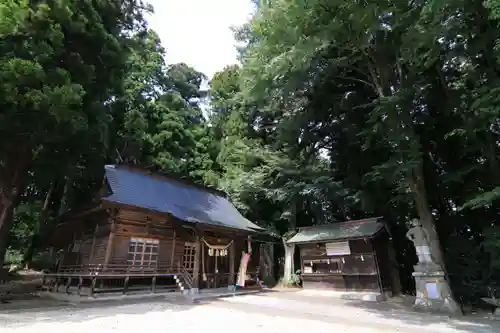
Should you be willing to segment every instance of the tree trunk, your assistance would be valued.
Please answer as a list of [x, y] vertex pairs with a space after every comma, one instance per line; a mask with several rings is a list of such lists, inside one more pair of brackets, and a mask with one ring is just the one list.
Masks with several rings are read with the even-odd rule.
[[[290, 245], [285, 242], [290, 238], [286, 237], [282, 238], [285, 252], [284, 273], [283, 279], [285, 283], [289, 283], [294, 272], [294, 261], [295, 245]], [[289, 234], [290, 232], [294, 233], [296, 230], [297, 222], [296, 217], [297, 219], [297, 207], [299, 204], [299, 200], [294, 200], [291, 207], [291, 215], [289, 221]]]
[[72, 172], [71, 174], [65, 177], [64, 184], [63, 192], [59, 208], [58, 215], [61, 215], [68, 210], [69, 204], [70, 198], [69, 200], [71, 190], [72, 182]]
[[30, 241], [30, 243], [27, 249], [23, 255], [23, 259], [22, 264], [23, 265], [25, 269], [29, 269], [29, 265], [32, 261], [35, 252], [35, 248], [38, 246], [39, 240], [38, 232], [35, 232]]
[[13, 150], [3, 168], [0, 169], [0, 252], [0, 268], [3, 267], [8, 240], [8, 236], [12, 223], [12, 217], [13, 211], [20, 195], [24, 189], [24, 185], [23, 185], [29, 159], [29, 155], [25, 153], [25, 155], [19, 154], [19, 151], [22, 151], [23, 147], [16, 147], [18, 150]]
[[435, 227], [435, 223], [430, 206], [428, 202], [423, 171], [423, 162], [422, 158], [414, 172], [413, 180], [414, 184], [413, 188], [414, 198], [416, 209], [423, 227], [429, 236], [431, 252], [437, 264], [444, 267], [444, 260], [437, 232]]
[[391, 272], [392, 290], [393, 296], [397, 296], [401, 294], [402, 290], [401, 281], [401, 277], [400, 277], [398, 264], [392, 241], [389, 242], [388, 251], [388, 256], [391, 267]]
[[10, 202], [2, 198], [0, 205], [0, 269], [3, 267], [5, 258], [6, 250], [7, 252], [8, 233], [12, 223], [12, 216], [14, 205]]
[[434, 218], [427, 198], [423, 168], [424, 161], [421, 157], [417, 167], [414, 171], [413, 178], [414, 186], [413, 190], [417, 213], [418, 213], [422, 226], [429, 236], [430, 247], [431, 253], [437, 265], [439, 265], [445, 274], [444, 288], [446, 288], [450, 296], [450, 308], [458, 312], [461, 310], [454, 298], [449, 283], [449, 278], [446, 271], [444, 257], [437, 231], [436, 231]]
[[290, 245], [286, 243], [286, 239], [284, 238], [283, 237], [283, 241], [285, 252], [284, 273], [284, 282], [288, 284], [291, 280], [292, 276], [294, 273], [294, 261], [295, 245]]
[[45, 198], [41, 213], [39, 223], [30, 241], [30, 244], [23, 256], [23, 264], [25, 267], [27, 269], [33, 258], [33, 256], [42, 236], [41, 234], [44, 233], [47, 226], [48, 209], [55, 187], [55, 182], [52, 182], [48, 191]]

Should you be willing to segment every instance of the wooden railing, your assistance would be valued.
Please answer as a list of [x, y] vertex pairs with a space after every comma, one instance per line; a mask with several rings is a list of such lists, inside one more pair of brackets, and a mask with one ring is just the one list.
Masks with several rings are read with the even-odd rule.
[[182, 266], [180, 268], [180, 274], [182, 277], [187, 287], [191, 289], [192, 287], [193, 289], [194, 281], [192, 274], [188, 271]]
[[180, 273], [177, 267], [173, 266], [157, 266], [157, 267], [120, 264], [110, 264], [106, 265], [100, 264], [89, 264], [87, 265], [66, 265], [59, 268], [57, 272], [46, 274], [46, 276], [100, 276], [104, 277], [107, 276], [111, 277], [132, 276], [168, 276]]
[[43, 285], [46, 285], [47, 278], [52, 278], [53, 282], [48, 289], [58, 291], [60, 286], [64, 286], [67, 294], [75, 278], [77, 281], [78, 294], [80, 294], [85, 280], [90, 281], [90, 295], [93, 295], [96, 289], [97, 280], [111, 280], [115, 279], [119, 280], [123, 279], [123, 294], [126, 294], [129, 288], [129, 282], [130, 278], [151, 278], [151, 291], [156, 292], [156, 278], [180, 276], [183, 280], [185, 285], [189, 288], [193, 288], [193, 277], [185, 268], [177, 266], [156, 266], [158, 267], [116, 264], [101, 265], [103, 264], [91, 264], [87, 265], [71, 265], [61, 266], [57, 272], [45, 274], [43, 280]]

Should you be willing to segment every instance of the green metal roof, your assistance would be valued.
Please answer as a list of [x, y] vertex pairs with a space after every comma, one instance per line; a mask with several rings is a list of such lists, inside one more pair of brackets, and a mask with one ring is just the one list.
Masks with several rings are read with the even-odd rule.
[[347, 239], [371, 237], [375, 235], [378, 231], [384, 227], [384, 224], [378, 221], [382, 218], [380, 217], [366, 219], [349, 221], [340, 223], [335, 223], [318, 226], [304, 228], [300, 228], [298, 233], [286, 242], [288, 243], [308, 243]]

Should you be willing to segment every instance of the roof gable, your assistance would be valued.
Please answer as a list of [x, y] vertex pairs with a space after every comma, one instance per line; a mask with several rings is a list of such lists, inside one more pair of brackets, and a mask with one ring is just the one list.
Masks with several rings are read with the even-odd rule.
[[380, 217], [366, 219], [349, 221], [340, 223], [335, 223], [299, 229], [299, 232], [286, 242], [288, 243], [308, 243], [359, 238], [372, 237], [379, 231], [384, 228], [384, 224], [378, 221], [382, 218]]
[[208, 189], [202, 189], [165, 177], [152, 176], [125, 166], [111, 165], [105, 165], [105, 176], [113, 193], [103, 198], [104, 201], [119, 203], [171, 214], [183, 221], [207, 224], [250, 231], [263, 229], [242, 216], [226, 197]]

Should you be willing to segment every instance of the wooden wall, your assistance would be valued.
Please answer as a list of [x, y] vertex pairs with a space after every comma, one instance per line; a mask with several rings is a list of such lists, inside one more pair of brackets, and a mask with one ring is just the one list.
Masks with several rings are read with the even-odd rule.
[[106, 236], [97, 238], [96, 237], [94, 249], [92, 256], [91, 264], [100, 264], [104, 263], [104, 262], [106, 251], [108, 240], [108, 238], [109, 237]]
[[[126, 264], [129, 242], [131, 237], [141, 237], [155, 239], [159, 239], [159, 250], [158, 267], [177, 267], [182, 263], [182, 259], [184, 252], [184, 246], [186, 241], [194, 241], [193, 236], [184, 228], [174, 228], [174, 224], [165, 215], [155, 214], [154, 213], [148, 214], [139, 211], [120, 209], [116, 215], [115, 222], [113, 244], [112, 251], [110, 257], [110, 263], [115, 264]], [[172, 257], [172, 248], [175, 254]]]
[[[106, 210], [101, 210], [68, 221], [57, 229], [57, 238], [61, 238], [57, 242], [57, 247], [64, 249], [64, 253], [60, 263], [62, 265], [73, 265], [102, 264], [104, 261], [104, 254], [106, 250], [106, 244], [110, 229], [109, 220], [109, 214]], [[79, 252], [73, 252], [71, 248], [75, 243], [79, 243]]]
[[[301, 266], [304, 288], [331, 289], [341, 291], [380, 291], [380, 285], [377, 264], [377, 258], [371, 240], [349, 240], [351, 255], [333, 256], [328, 256], [326, 253], [325, 243], [317, 244], [307, 244], [299, 245], [299, 249], [301, 257]], [[326, 260], [330, 258], [332, 262], [337, 260], [338, 266], [338, 271], [331, 273], [304, 273], [304, 267], [308, 260]]]
[[[69, 253], [63, 265], [87, 265], [91, 264], [114, 265], [127, 265], [127, 261], [130, 239], [134, 237], [155, 239], [159, 240], [158, 267], [162, 269], [171, 268], [175, 270], [183, 264], [185, 245], [188, 242], [193, 244], [196, 240], [194, 229], [183, 226], [182, 222], [174, 220], [164, 214], [149, 213], [131, 208], [120, 208], [111, 210], [108, 214], [103, 214], [88, 216], [85, 221], [76, 222], [73, 235], [77, 239], [82, 240], [79, 253]], [[229, 231], [206, 225], [196, 230], [196, 234], [211, 244], [227, 245], [232, 239], [235, 244], [227, 250], [234, 249], [234, 255], [225, 257], [217, 258], [217, 265], [219, 273], [215, 274], [215, 258], [208, 255], [208, 248], [200, 246], [200, 250], [205, 251], [205, 273], [223, 278], [217, 283], [224, 284], [231, 283], [230, 272], [232, 266], [236, 276], [240, 265], [242, 250], [246, 248], [247, 236], [245, 232], [231, 230]], [[260, 243], [252, 242], [252, 257], [249, 263], [247, 272], [254, 277], [260, 263]], [[200, 262], [199, 273], [201, 278], [202, 270]], [[234, 259], [234, 266], [229, 262]], [[200, 261], [202, 256], [200, 252]]]

